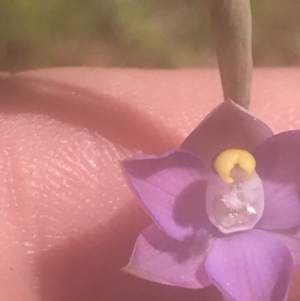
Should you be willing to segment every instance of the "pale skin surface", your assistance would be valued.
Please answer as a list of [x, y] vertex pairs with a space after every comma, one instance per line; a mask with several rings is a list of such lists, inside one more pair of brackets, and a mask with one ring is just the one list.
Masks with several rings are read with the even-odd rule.
[[[222, 100], [221, 86], [217, 70], [188, 71], [148, 71], [85, 69], [36, 70], [11, 77], [4, 75], [0, 77], [0, 96], [1, 102], [0, 125], [1, 144], [0, 151], [0, 300], [13, 301], [141, 301], [178, 301], [209, 301], [220, 300], [219, 295], [211, 288], [202, 291], [181, 289], [151, 283], [122, 274], [119, 270], [127, 263], [137, 235], [150, 221], [134, 200], [121, 175], [118, 160], [142, 153], [159, 153], [178, 146], [184, 138], [210, 110]], [[300, 128], [300, 69], [276, 69], [272, 70], [256, 70], [254, 74], [251, 111], [270, 125], [275, 132]], [[293, 283], [290, 300], [298, 300], [300, 292]]]

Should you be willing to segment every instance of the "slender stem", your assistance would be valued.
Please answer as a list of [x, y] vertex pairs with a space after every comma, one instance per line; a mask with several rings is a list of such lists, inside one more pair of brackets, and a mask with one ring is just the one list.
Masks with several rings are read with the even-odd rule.
[[230, 99], [246, 108], [249, 108], [252, 77], [252, 21], [250, 0], [208, 0], [209, 4], [210, 17], [218, 60], [224, 96], [225, 100]]

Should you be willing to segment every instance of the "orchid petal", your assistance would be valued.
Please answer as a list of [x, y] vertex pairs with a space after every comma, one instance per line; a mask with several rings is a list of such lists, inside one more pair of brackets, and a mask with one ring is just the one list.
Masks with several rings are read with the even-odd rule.
[[256, 226], [263, 229], [285, 229], [295, 227], [300, 225], [300, 131], [290, 131], [278, 134], [268, 139], [258, 146], [254, 153], [257, 164], [257, 172], [263, 182], [265, 197], [265, 207], [263, 216]]
[[245, 109], [231, 101], [226, 101], [220, 105], [207, 116], [190, 135], [186, 138], [181, 147], [195, 153], [210, 162], [214, 158], [223, 150], [232, 148], [243, 149], [251, 151], [260, 143], [269, 137], [273, 135], [271, 129], [261, 121], [252, 115]]
[[293, 268], [292, 256], [287, 247], [277, 238], [261, 230], [254, 229], [249, 231], [239, 232], [232, 235], [225, 236], [216, 240], [208, 256], [205, 264], [206, 270], [212, 281], [225, 297], [230, 300], [247, 301], [283, 301], [289, 289]]
[[155, 156], [148, 156], [137, 159], [126, 160], [122, 162], [124, 174], [129, 186], [142, 206], [158, 226], [170, 236], [178, 240], [182, 241], [193, 236], [206, 235], [206, 230], [212, 226], [208, 219], [205, 208], [205, 193], [207, 181], [207, 177], [210, 170], [204, 161], [192, 154], [181, 150], [170, 152], [159, 157]]
[[204, 261], [207, 255], [207, 252], [210, 245], [210, 241], [200, 241], [196, 244], [192, 242], [181, 242], [171, 238], [164, 233], [155, 225], [151, 225], [139, 236], [136, 242], [134, 250], [129, 263], [123, 270], [128, 273], [147, 280], [164, 284], [172, 285], [189, 288], [203, 288], [212, 284], [204, 268]]
[[291, 229], [283, 230], [279, 232], [275, 231], [271, 233], [281, 240], [288, 248], [290, 251], [292, 255], [294, 267], [295, 269], [299, 269], [300, 267], [300, 227], [296, 227]]

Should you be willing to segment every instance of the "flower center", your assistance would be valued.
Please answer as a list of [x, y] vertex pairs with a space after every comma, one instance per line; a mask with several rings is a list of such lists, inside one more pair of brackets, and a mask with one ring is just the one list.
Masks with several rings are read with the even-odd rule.
[[264, 209], [264, 193], [262, 181], [255, 171], [256, 162], [253, 156], [245, 150], [226, 150], [219, 155], [215, 161], [215, 168], [218, 174], [212, 174], [208, 182], [206, 194], [206, 210], [209, 218], [213, 225], [217, 227], [222, 233], [229, 233], [251, 229], [254, 227], [261, 217]]

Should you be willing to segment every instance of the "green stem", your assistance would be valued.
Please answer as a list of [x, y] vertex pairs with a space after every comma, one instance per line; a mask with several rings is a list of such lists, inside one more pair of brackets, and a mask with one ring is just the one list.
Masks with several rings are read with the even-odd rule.
[[225, 100], [231, 99], [238, 104], [246, 108], [249, 108], [252, 77], [252, 22], [250, 0], [208, 0], [209, 4], [210, 17], [218, 60], [224, 96]]

